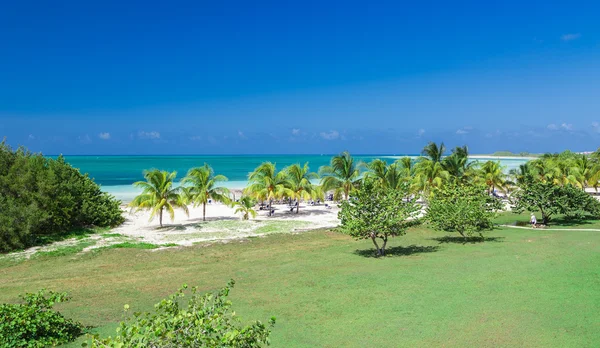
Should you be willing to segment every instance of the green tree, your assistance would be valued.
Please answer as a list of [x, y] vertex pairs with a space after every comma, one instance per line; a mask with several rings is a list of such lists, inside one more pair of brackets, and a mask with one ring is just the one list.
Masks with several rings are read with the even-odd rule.
[[428, 203], [426, 211], [426, 220], [437, 230], [449, 232], [457, 232], [463, 237], [471, 236], [474, 233], [478, 233], [483, 240], [482, 232], [493, 229], [493, 221], [496, 211], [502, 208], [500, 202], [496, 199], [486, 194], [484, 187], [475, 185], [465, 185], [455, 184], [453, 185], [448, 185], [442, 188], [437, 188]]
[[310, 199], [314, 189], [311, 180], [318, 178], [318, 175], [309, 171], [308, 161], [303, 167], [298, 164], [293, 164], [285, 169], [286, 177], [286, 185], [290, 192], [290, 198], [299, 200], [296, 208], [296, 213], [299, 213], [299, 201], [302, 199]]
[[253, 218], [255, 218], [257, 214], [255, 210], [253, 209], [256, 203], [252, 197], [248, 196], [242, 196], [237, 202], [233, 202], [231, 206], [235, 208], [235, 214], [242, 213], [242, 220], [248, 220], [250, 216]]
[[444, 158], [442, 162], [444, 168], [449, 174], [451, 178], [455, 183], [458, 182], [465, 183], [473, 174], [473, 170], [477, 162], [469, 162], [469, 155], [467, 146], [460, 147], [453, 148], [451, 155]]
[[[196, 287], [191, 288], [191, 294], [186, 294], [187, 285], [183, 285], [176, 293], [156, 304], [153, 312], [134, 313], [134, 316], [120, 324], [116, 336], [102, 339], [97, 335], [93, 338], [92, 347], [235, 347], [241, 348], [262, 347], [270, 344], [269, 337], [276, 318], [271, 318], [268, 326], [259, 321], [243, 326], [235, 313], [231, 311], [232, 302], [227, 299], [231, 288], [235, 285], [232, 279], [228, 285], [217, 293], [209, 293], [202, 295]], [[186, 306], [183, 301], [183, 297], [189, 297]], [[130, 306], [125, 305], [126, 312]]]
[[436, 163], [442, 162], [442, 160], [444, 153], [446, 149], [445, 144], [441, 142], [439, 146], [433, 142], [429, 142], [424, 148], [422, 151], [422, 155], [424, 156], [433, 162]]
[[205, 221], [206, 211], [206, 206], [209, 199], [227, 204], [230, 202], [230, 192], [227, 188], [217, 185], [221, 182], [224, 182], [228, 180], [224, 175], [214, 175], [214, 171], [209, 165], [205, 163], [204, 166], [190, 169], [186, 177], [182, 181], [182, 185], [189, 185], [184, 187], [184, 189], [187, 199], [192, 202], [196, 206], [202, 204], [203, 208], [203, 221]]
[[338, 155], [332, 157], [331, 161], [329, 166], [320, 167], [321, 183], [322, 188], [325, 192], [333, 190], [336, 196], [343, 195], [345, 200], [347, 200], [351, 192], [358, 187], [360, 180], [360, 173], [357, 164], [349, 153], [346, 151]]
[[576, 188], [571, 185], [559, 186], [551, 182], [529, 181], [520, 186], [518, 191], [514, 195], [514, 211], [519, 213], [527, 210], [532, 212], [537, 211], [541, 212], [543, 224], [547, 224], [555, 214], [563, 214], [571, 218], [577, 218], [589, 215], [596, 217], [600, 216], [600, 202], [586, 193]]
[[156, 169], [144, 172], [145, 181], [139, 181], [133, 184], [134, 186], [143, 189], [142, 193], [136, 197], [129, 205], [134, 211], [151, 209], [150, 222], [158, 213], [160, 227], [162, 227], [163, 215], [163, 211], [166, 209], [172, 221], [174, 218], [174, 208], [181, 208], [189, 216], [189, 212], [184, 198], [181, 194], [181, 187], [173, 187], [177, 172], [172, 172], [162, 171]]
[[430, 196], [434, 188], [442, 187], [444, 184], [450, 180], [450, 175], [444, 168], [441, 162], [435, 162], [427, 158], [421, 158], [415, 166], [415, 176], [412, 183], [413, 187], [412, 192], [421, 192], [426, 195]]
[[487, 161], [482, 165], [480, 173], [481, 178], [487, 187], [488, 194], [492, 193], [496, 189], [505, 192], [506, 190], [506, 176], [504, 173], [503, 168], [498, 161]]
[[[271, 206], [273, 200], [285, 197], [292, 194], [291, 190], [287, 187], [287, 182], [286, 173], [283, 171], [277, 172], [275, 163], [265, 162], [258, 166], [254, 171], [249, 174], [249, 186], [244, 190], [245, 194], [249, 195], [263, 201], [269, 201], [269, 207]], [[269, 209], [269, 215], [271, 215], [271, 210]]]
[[[396, 189], [382, 187], [371, 180], [365, 180], [360, 189], [353, 191], [351, 199], [343, 201], [339, 215], [341, 222], [341, 228], [343, 232], [357, 239], [371, 239], [375, 247], [378, 256], [384, 256], [389, 237], [400, 236], [406, 233], [407, 228], [417, 223], [416, 217], [421, 207], [415, 203], [403, 200], [408, 193], [408, 185], [405, 184]], [[379, 238], [382, 242], [381, 248], [377, 242]]]

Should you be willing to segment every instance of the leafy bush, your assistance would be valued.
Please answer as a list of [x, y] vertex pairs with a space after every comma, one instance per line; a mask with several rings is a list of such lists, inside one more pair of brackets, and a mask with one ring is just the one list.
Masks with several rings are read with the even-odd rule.
[[426, 213], [426, 220], [431, 223], [434, 229], [449, 232], [457, 232], [464, 237], [477, 233], [483, 238], [481, 232], [493, 229], [493, 220], [496, 211], [502, 208], [500, 201], [486, 193], [486, 188], [482, 186], [470, 185], [449, 185], [443, 188], [439, 188], [435, 190], [433, 195], [429, 202]]
[[514, 209], [516, 212], [529, 211], [539, 211], [542, 215], [542, 220], [544, 224], [548, 223], [554, 214], [563, 214], [568, 218], [582, 218], [587, 216], [600, 217], [600, 202], [582, 190], [574, 187], [572, 185], [558, 186], [550, 182], [524, 181], [515, 194], [515, 205]]
[[[188, 287], [184, 284], [176, 293], [165, 299], [155, 305], [155, 312], [134, 313], [133, 318], [121, 323], [115, 338], [100, 339], [96, 334], [92, 341], [92, 347], [260, 347], [269, 344], [270, 328], [275, 324], [275, 318], [271, 318], [269, 327], [259, 321], [242, 327], [234, 312], [230, 313], [231, 302], [226, 299], [234, 283], [232, 279], [226, 287], [215, 294], [210, 293], [202, 295], [198, 292], [197, 287], [191, 288], [191, 297], [188, 302], [187, 306], [183, 306], [180, 299], [186, 296], [185, 291]], [[129, 309], [129, 305], [125, 305], [125, 312]]]
[[118, 200], [100, 190], [99, 186], [91, 179], [66, 163], [62, 156], [55, 160], [31, 153], [23, 148], [14, 151], [3, 141], [0, 145], [0, 252], [6, 252], [38, 244], [52, 236], [68, 234], [72, 229], [89, 226], [108, 227], [118, 225], [124, 221]]
[[72, 341], [83, 333], [84, 328], [81, 324], [66, 318], [59, 312], [52, 310], [54, 304], [70, 300], [66, 293], [58, 293], [42, 289], [37, 293], [28, 293], [20, 297], [26, 302], [22, 304], [0, 304], [0, 347], [44, 347], [50, 345], [56, 345]]

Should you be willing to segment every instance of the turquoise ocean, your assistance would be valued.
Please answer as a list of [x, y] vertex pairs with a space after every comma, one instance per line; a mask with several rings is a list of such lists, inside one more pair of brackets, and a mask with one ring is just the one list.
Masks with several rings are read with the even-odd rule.
[[[207, 163], [214, 168], [215, 173], [225, 175], [230, 180], [222, 186], [233, 188], [242, 188], [246, 186], [248, 173], [263, 162], [268, 161], [276, 163], [278, 170], [295, 163], [301, 164], [308, 162], [311, 170], [316, 172], [321, 166], [329, 164], [332, 155], [193, 155], [173, 155], [171, 156], [65, 156], [66, 161], [75, 167], [80, 169], [82, 173], [86, 173], [107, 192], [127, 203], [140, 192], [131, 185], [135, 182], [143, 179], [143, 171], [152, 168], [171, 171], [177, 171], [177, 179], [183, 178], [189, 169]], [[403, 156], [381, 155], [361, 155], [352, 157], [359, 161], [368, 162], [376, 158], [380, 158], [390, 163]], [[500, 159], [506, 171], [516, 168], [528, 160], [524, 158]], [[495, 158], [480, 158], [479, 161], [496, 160]], [[417, 155], [405, 155], [412, 157], [417, 157]]]

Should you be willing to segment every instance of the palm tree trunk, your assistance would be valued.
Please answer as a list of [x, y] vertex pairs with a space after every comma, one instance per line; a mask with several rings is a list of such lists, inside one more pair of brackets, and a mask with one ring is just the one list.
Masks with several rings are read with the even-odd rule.
[[296, 210], [296, 214], [300, 213], [299, 212], [299, 199], [297, 202]]
[[205, 217], [206, 213], [206, 202], [204, 202], [203, 205], [203, 221], [206, 221]]
[[163, 208], [161, 207], [159, 215], [159, 221], [160, 227], [163, 227], [162, 221], [163, 213]]

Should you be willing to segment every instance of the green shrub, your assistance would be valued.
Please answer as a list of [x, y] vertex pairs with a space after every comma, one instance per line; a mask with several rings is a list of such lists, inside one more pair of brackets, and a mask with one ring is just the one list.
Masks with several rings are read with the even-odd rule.
[[514, 196], [515, 204], [514, 211], [519, 213], [527, 210], [532, 212], [537, 211], [541, 212], [543, 224], [547, 224], [554, 215], [561, 214], [570, 219], [578, 219], [586, 217], [591, 217], [596, 218], [600, 217], [600, 202], [584, 191], [569, 184], [562, 186], [555, 185], [551, 182], [541, 182], [528, 180], [523, 182]]
[[[116, 336], [102, 339], [95, 335], [92, 341], [92, 347], [260, 347], [269, 344], [270, 329], [276, 321], [272, 317], [268, 326], [258, 321], [243, 327], [235, 314], [230, 312], [231, 302], [226, 299], [234, 283], [232, 279], [227, 286], [215, 294], [211, 293], [201, 295], [195, 287], [191, 289], [191, 295], [186, 307], [179, 300], [185, 296], [186, 285], [182, 286], [176, 293], [156, 304], [154, 312], [134, 313], [133, 317], [121, 323]], [[130, 306], [125, 305], [126, 312]]]
[[39, 244], [49, 236], [66, 235], [73, 229], [90, 226], [109, 227], [119, 225], [124, 221], [118, 200], [100, 190], [99, 186], [91, 179], [66, 163], [62, 156], [55, 160], [44, 157], [40, 154], [33, 154], [23, 148], [14, 151], [3, 141], [0, 145], [0, 252], [6, 252]]
[[502, 206], [499, 200], [486, 193], [486, 187], [474, 185], [451, 185], [441, 188], [436, 188], [433, 195], [430, 199], [427, 206], [425, 220], [432, 225], [434, 229], [447, 232], [457, 232], [463, 237], [472, 236], [473, 233], [477, 233], [483, 239], [482, 231], [493, 230], [493, 219], [497, 216], [495, 212], [501, 210]]
[[25, 304], [0, 304], [0, 347], [43, 347], [51, 345], [56, 345], [72, 341], [79, 336], [83, 334], [84, 328], [81, 324], [66, 318], [59, 312], [52, 310], [54, 304], [70, 300], [66, 293], [58, 293], [42, 289], [36, 293], [28, 293], [21, 296]]

